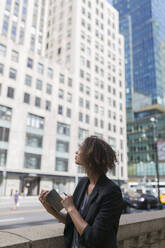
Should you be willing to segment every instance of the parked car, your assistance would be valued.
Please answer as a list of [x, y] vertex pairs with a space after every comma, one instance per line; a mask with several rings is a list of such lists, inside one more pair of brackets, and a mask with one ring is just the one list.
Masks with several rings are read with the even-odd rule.
[[160, 201], [164, 206], [165, 204], [165, 193], [161, 193], [160, 196]]
[[123, 196], [123, 213], [130, 213], [131, 211], [131, 202], [132, 198], [131, 197], [128, 193], [124, 193]]
[[144, 209], [150, 210], [152, 208], [157, 208], [158, 203], [158, 199], [154, 196], [150, 194], [141, 194], [137, 197], [135, 197], [132, 199], [132, 203], [131, 203], [135, 208]]

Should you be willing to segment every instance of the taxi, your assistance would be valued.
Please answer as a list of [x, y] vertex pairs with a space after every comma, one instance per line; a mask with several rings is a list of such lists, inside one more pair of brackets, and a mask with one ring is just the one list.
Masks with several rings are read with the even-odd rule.
[[161, 193], [160, 196], [160, 202], [163, 204], [165, 204], [165, 193]]

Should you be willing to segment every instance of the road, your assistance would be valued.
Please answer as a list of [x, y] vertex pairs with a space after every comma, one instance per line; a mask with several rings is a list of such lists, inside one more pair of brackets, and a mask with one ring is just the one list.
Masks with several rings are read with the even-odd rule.
[[[15, 228], [19, 228], [23, 226], [30, 226], [46, 224], [57, 222], [57, 220], [52, 216], [45, 211], [37, 197], [20, 197], [19, 202], [19, 208], [18, 206], [16, 210], [13, 210], [14, 203], [13, 198], [9, 197], [0, 197], [0, 230]], [[140, 212], [147, 211], [145, 210], [141, 210], [131, 209], [131, 213], [135, 212], [139, 213]]]
[[0, 230], [6, 229], [17, 228], [24, 226], [40, 225], [45, 224], [56, 222], [57, 220], [52, 216], [45, 211], [38, 199], [38, 197], [29, 197], [23, 198], [25, 197], [20, 197], [19, 204], [19, 208], [18, 206], [16, 210], [13, 210], [14, 202], [12, 198], [10, 197], [0, 197]]

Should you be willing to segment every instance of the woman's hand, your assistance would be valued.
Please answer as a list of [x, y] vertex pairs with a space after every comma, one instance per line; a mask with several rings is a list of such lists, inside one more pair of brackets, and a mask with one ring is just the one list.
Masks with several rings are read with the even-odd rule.
[[75, 206], [73, 202], [72, 196], [71, 195], [67, 195], [61, 202], [63, 206], [66, 210], [68, 212], [73, 211], [71, 210], [75, 208]]
[[51, 191], [46, 190], [42, 190], [39, 196], [39, 199], [42, 204], [47, 211], [48, 213], [52, 214], [56, 211], [53, 209], [52, 208], [48, 202], [46, 202], [46, 197], [49, 193]]

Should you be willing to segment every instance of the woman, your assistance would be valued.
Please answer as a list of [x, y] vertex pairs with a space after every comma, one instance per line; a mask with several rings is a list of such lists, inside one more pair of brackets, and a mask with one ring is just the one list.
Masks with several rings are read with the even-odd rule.
[[59, 221], [65, 224], [64, 236], [66, 245], [67, 248], [117, 248], [117, 241], [116, 239], [119, 221], [122, 210], [122, 204], [123, 204], [121, 192], [119, 188], [116, 184], [106, 177], [106, 173], [109, 169], [113, 169], [117, 160], [115, 153], [111, 147], [111, 146], [101, 139], [95, 136], [92, 136], [85, 139], [78, 152], [76, 151], [75, 162], [83, 167], [87, 175], [87, 177], [82, 178], [79, 182], [74, 192], [73, 197], [70, 195], [66, 196], [62, 201], [62, 203], [68, 214], [66, 214], [55, 212], [45, 200], [46, 197], [49, 191], [42, 191], [39, 198], [43, 205], [49, 213], [56, 217]]

